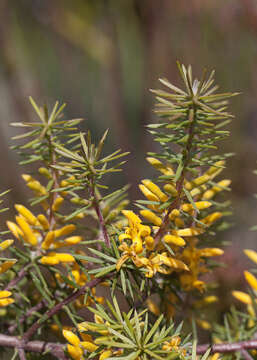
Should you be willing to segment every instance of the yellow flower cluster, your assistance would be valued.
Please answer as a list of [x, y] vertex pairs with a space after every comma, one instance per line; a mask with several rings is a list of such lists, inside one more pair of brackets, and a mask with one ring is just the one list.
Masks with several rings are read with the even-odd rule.
[[166, 351], [172, 352], [173, 351], [180, 353], [183, 357], [186, 356], [186, 350], [180, 348], [181, 340], [180, 336], [173, 336], [171, 340], [168, 342], [169, 341], [164, 342], [163, 346], [162, 347], [163, 350]]
[[[82, 360], [87, 359], [90, 353], [97, 351], [99, 351], [97, 357], [93, 357], [99, 360], [104, 360], [112, 357], [116, 357], [124, 356], [124, 348], [119, 348], [119, 342], [115, 341], [115, 335], [109, 330], [110, 324], [107, 320], [106, 322], [101, 316], [94, 314], [94, 322], [85, 322], [78, 324], [77, 329], [79, 336], [75, 334], [69, 329], [63, 330], [63, 335], [68, 342], [67, 346], [67, 350], [72, 359], [77, 360]], [[175, 334], [169, 341], [165, 341], [160, 345], [163, 352], [175, 352], [179, 354], [184, 358], [186, 354], [186, 350], [181, 347], [181, 337]], [[144, 327], [144, 321], [140, 322], [140, 326]], [[122, 329], [122, 324], [120, 329], [116, 328], [117, 333]], [[95, 335], [94, 339], [88, 332]], [[134, 359], [141, 360], [141, 356]], [[111, 345], [106, 345], [110, 343]]]
[[[219, 256], [223, 254], [223, 250], [216, 248], [198, 248], [199, 241], [198, 236], [202, 234], [219, 219], [222, 217], [222, 213], [218, 211], [209, 212], [213, 204], [212, 198], [218, 193], [226, 188], [230, 185], [230, 180], [222, 180], [213, 186], [213, 179], [221, 172], [224, 165], [224, 161], [219, 161], [212, 166], [201, 176], [189, 181], [184, 179], [184, 189], [189, 192], [195, 204], [180, 201], [178, 206], [171, 211], [168, 215], [169, 221], [161, 240], [156, 243], [154, 239], [159, 230], [162, 226], [167, 213], [166, 207], [160, 206], [165, 202], [172, 199], [175, 201], [178, 194], [175, 183], [171, 180], [167, 180], [167, 182], [162, 189], [150, 180], [146, 179], [138, 186], [144, 195], [151, 203], [147, 205], [148, 209], [140, 210], [140, 214], [150, 226], [142, 224], [142, 220], [136, 214], [131, 211], [126, 210], [122, 211], [128, 221], [128, 226], [125, 230], [119, 237], [121, 244], [119, 248], [123, 254], [117, 263], [117, 271], [129, 259], [138, 267], [144, 268], [146, 277], [151, 277], [158, 273], [169, 274], [174, 271], [179, 271], [179, 278], [182, 288], [186, 291], [197, 289], [202, 292], [205, 287], [204, 281], [199, 280], [199, 276], [207, 272], [208, 268], [205, 266], [206, 258], [214, 256]], [[168, 178], [168, 176], [173, 176], [174, 172], [171, 166], [166, 166], [160, 161], [150, 156], [147, 161]], [[174, 256], [165, 250], [165, 244], [172, 249]], [[183, 190], [180, 196], [184, 197]]]
[[[119, 237], [119, 241], [123, 243], [119, 247], [123, 254], [117, 263], [116, 268], [119, 271], [122, 265], [130, 258], [137, 267], [144, 267], [146, 271], [146, 277], [153, 277], [158, 272], [165, 274], [169, 274], [175, 270], [188, 270], [188, 268], [182, 261], [178, 260], [171, 256], [166, 252], [152, 252], [148, 257], [144, 256], [146, 250], [151, 251], [154, 247], [154, 240], [151, 235], [151, 228], [142, 224], [140, 218], [132, 211], [125, 210], [121, 212], [127, 217], [129, 226], [126, 228], [125, 233], [122, 233]], [[123, 240], [127, 239], [132, 243], [129, 245]]]
[[69, 246], [75, 245], [81, 242], [82, 238], [81, 236], [69, 236], [76, 230], [76, 226], [74, 224], [70, 224], [59, 227], [52, 229], [50, 229], [50, 225], [48, 220], [44, 214], [40, 214], [36, 216], [28, 209], [24, 206], [16, 203], [15, 207], [18, 213], [16, 217], [16, 222], [7, 221], [7, 226], [15, 238], [22, 241], [26, 244], [38, 251], [38, 255], [43, 255], [40, 260], [43, 265], [56, 265], [62, 263], [74, 263], [75, 261], [74, 257], [70, 254], [65, 252], [56, 252], [55, 250]]
[[182, 260], [189, 266], [190, 272], [186, 273], [180, 275], [180, 282], [182, 287], [185, 291], [189, 291], [197, 288], [200, 292], [204, 291], [205, 287], [204, 281], [198, 279], [200, 275], [209, 272], [208, 268], [205, 263], [205, 258], [216, 256], [219, 256], [223, 254], [223, 250], [218, 248], [204, 248], [198, 249], [197, 245], [199, 241], [197, 237], [192, 237], [188, 243], [187, 247], [185, 247], [180, 255]]
[[[233, 291], [232, 293], [235, 298], [241, 302], [247, 305], [247, 310], [250, 316], [251, 317], [256, 319], [256, 314], [254, 306], [252, 297], [248, 294], [244, 292], [240, 291]], [[255, 298], [254, 300], [257, 304], [257, 278], [251, 273], [245, 270], [244, 275], [246, 280], [256, 297]], [[257, 263], [257, 252], [253, 250], [247, 249], [243, 251], [245, 252], [245, 253], [256, 265]], [[255, 322], [251, 319], [249, 321], [249, 327], [253, 326]]]
[[[1, 291], [0, 292], [0, 307], [4, 307], [9, 305], [13, 303], [15, 299], [11, 298], [12, 293], [9, 291], [3, 290]], [[7, 259], [9, 260], [4, 260], [4, 261], [0, 263], [0, 274], [2, 274], [8, 271], [17, 261], [16, 259]], [[10, 246], [11, 246], [14, 241], [10, 239], [3, 241], [0, 244], [0, 252], [5, 250]]]
[[[87, 354], [84, 352], [90, 353], [96, 351], [101, 345], [102, 341], [106, 341], [107, 337], [110, 336], [110, 341], [112, 336], [108, 331], [104, 330], [99, 330], [99, 327], [91, 323], [84, 322], [78, 325], [79, 334], [80, 338], [71, 331], [67, 330], [63, 330], [63, 335], [69, 343], [67, 346], [67, 350], [72, 359], [77, 360], [83, 360], [87, 358], [83, 356]], [[99, 354], [98, 360], [103, 360], [108, 359], [111, 355], [117, 356], [122, 354], [122, 350], [115, 350], [110, 347], [102, 350]], [[95, 324], [104, 324], [104, 320], [100, 316], [94, 315]], [[91, 335], [85, 333], [86, 331], [90, 331], [99, 333], [99, 337], [94, 340]]]
[[2, 290], [4, 291], [0, 291], [0, 307], [4, 307], [9, 305], [13, 303], [14, 301], [13, 297], [12, 299], [11, 297], [12, 293], [9, 291]]

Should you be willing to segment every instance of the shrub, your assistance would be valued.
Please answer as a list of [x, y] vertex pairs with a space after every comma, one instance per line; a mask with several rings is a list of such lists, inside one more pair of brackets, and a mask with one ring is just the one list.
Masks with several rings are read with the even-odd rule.
[[[159, 79], [165, 90], [153, 90], [157, 100], [155, 112], [159, 119], [157, 123], [148, 125], [148, 130], [159, 145], [159, 152], [150, 152], [145, 160], [156, 170], [155, 180], [143, 179], [139, 187], [143, 195], [132, 211], [126, 196], [127, 185], [111, 193], [104, 181], [104, 175], [120, 171], [127, 153], [117, 150], [108, 155], [102, 155], [107, 130], [97, 144], [93, 142], [89, 131], [84, 133], [77, 130], [82, 119], [62, 120], [63, 105], [55, 104], [50, 113], [45, 105], [42, 109], [31, 99], [30, 100], [39, 120], [32, 123], [24, 122], [12, 124], [29, 130], [15, 137], [20, 143], [12, 147], [21, 155], [21, 165], [37, 163], [31, 172], [22, 175], [27, 187], [34, 193], [29, 205], [15, 204], [17, 216], [6, 223], [9, 230], [2, 233], [1, 251], [8, 249], [0, 264], [1, 281], [0, 304], [2, 317], [0, 343], [2, 350], [13, 348], [13, 358], [34, 359], [37, 353], [41, 358], [80, 359], [195, 359], [198, 354], [203, 354], [203, 360], [209, 356], [251, 359], [257, 345], [254, 335], [256, 331], [256, 322], [254, 293], [257, 289], [257, 280], [251, 272], [244, 272], [251, 289], [250, 294], [234, 290], [233, 295], [248, 306], [245, 313], [233, 308], [225, 317], [225, 324], [211, 324], [208, 315], [210, 305], [215, 309], [217, 298], [210, 274], [219, 264], [218, 257], [224, 253], [220, 232], [228, 227], [227, 217], [230, 213], [227, 197], [231, 180], [222, 178], [222, 172], [230, 155], [217, 152], [217, 143], [230, 135], [225, 129], [233, 117], [227, 110], [228, 99], [236, 94], [217, 94], [213, 79], [214, 71], [209, 76], [204, 72], [201, 80], [193, 79], [191, 67], [177, 65], [183, 82], [183, 89], [178, 88], [165, 79]], [[198, 345], [197, 328], [209, 330], [213, 345]], [[257, 263], [257, 253], [246, 249], [246, 254]]]

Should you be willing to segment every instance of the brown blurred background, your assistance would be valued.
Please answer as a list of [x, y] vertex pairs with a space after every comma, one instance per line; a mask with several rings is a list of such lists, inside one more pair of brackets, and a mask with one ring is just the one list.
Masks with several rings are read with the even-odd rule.
[[241, 91], [242, 95], [233, 99], [230, 109], [237, 116], [230, 127], [233, 136], [223, 145], [226, 152], [236, 152], [236, 157], [229, 161], [226, 176], [232, 177], [233, 183], [231, 196], [235, 213], [234, 226], [225, 236], [226, 240], [234, 242], [227, 254], [227, 261], [233, 269], [232, 283], [242, 279], [241, 267], [250, 265], [242, 254], [241, 249], [247, 247], [256, 249], [257, 234], [247, 231], [249, 227], [257, 223], [257, 201], [252, 197], [257, 190], [257, 177], [251, 173], [256, 168], [257, 150], [257, 2], [253, 0], [176, 0], [36, 0], [0, 0], [0, 102], [0, 170], [1, 176], [0, 191], [11, 188], [9, 199], [5, 204], [11, 206], [15, 202], [25, 201], [27, 193], [19, 175], [26, 170], [17, 165], [18, 157], [9, 148], [12, 136], [17, 134], [17, 130], [8, 126], [10, 122], [33, 120], [35, 116], [27, 98], [31, 94], [38, 103], [52, 105], [56, 99], [68, 103], [65, 117], [85, 117], [85, 125], [98, 139], [106, 128], [111, 129], [106, 149], [120, 148], [131, 151], [124, 175], [106, 179], [113, 188], [128, 182], [134, 184], [130, 191], [131, 200], [139, 196], [136, 184], [142, 179], [152, 174], [144, 159], [145, 152], [155, 148], [143, 127], [154, 118], [152, 110], [154, 99], [148, 88], [159, 88], [158, 79], [161, 75], [176, 83], [179, 81], [176, 65], [176, 59], [187, 65], [192, 64], [195, 75], [199, 77], [204, 67], [210, 70], [216, 69], [216, 79], [222, 91]]

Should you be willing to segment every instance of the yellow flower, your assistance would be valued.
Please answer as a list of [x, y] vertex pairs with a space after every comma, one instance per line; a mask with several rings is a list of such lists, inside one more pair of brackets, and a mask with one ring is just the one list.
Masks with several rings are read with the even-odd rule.
[[[83, 358], [83, 349], [81, 348], [85, 348], [88, 350], [85, 345], [88, 343], [88, 344], [92, 344], [89, 342], [81, 341], [77, 335], [76, 335], [71, 331], [67, 330], [63, 330], [63, 335], [65, 338], [69, 343], [67, 346], [67, 350], [72, 358], [75, 360], [82, 360]], [[94, 345], [93, 342], [92, 345]]]
[[218, 300], [217, 296], [210, 295], [205, 297], [201, 300], [196, 301], [194, 304], [194, 305], [196, 308], [200, 308], [207, 305], [212, 304], [215, 302], [219, 301]]
[[75, 245], [81, 242], [83, 238], [80, 236], [72, 236], [67, 238], [62, 241], [53, 241], [53, 248], [55, 249], [63, 247], [72, 246], [70, 245]]
[[85, 349], [90, 352], [94, 352], [98, 347], [98, 346], [91, 342], [87, 341], [84, 341], [80, 343], [84, 349]]
[[207, 200], [208, 200], [212, 199], [215, 195], [223, 190], [223, 188], [227, 188], [231, 183], [231, 181], [226, 179], [219, 181], [215, 186], [203, 193], [202, 199]]
[[158, 306], [150, 299], [147, 299], [147, 304], [149, 311], [150, 311], [157, 316], [161, 315], [160, 314], [160, 310]]
[[123, 215], [127, 217], [129, 226], [125, 228], [125, 233], [123, 233], [119, 236], [119, 240], [122, 241], [125, 239], [129, 239], [131, 240], [133, 245], [134, 245], [133, 250], [137, 253], [141, 253], [143, 250], [143, 239], [151, 234], [151, 230], [150, 226], [142, 225], [141, 220], [133, 211], [126, 210], [122, 210]]
[[20, 216], [16, 216], [16, 220], [24, 235], [23, 237], [25, 241], [32, 245], [33, 246], [37, 245], [38, 241], [36, 236], [35, 234], [28, 223], [24, 218]]
[[30, 225], [34, 225], [33, 226], [38, 224], [38, 220], [31, 211], [24, 206], [19, 204], [16, 204], [15, 207], [18, 212], [23, 216]]
[[257, 252], [253, 250], [245, 249], [244, 252], [253, 262], [257, 263]]
[[209, 215], [202, 219], [200, 219], [201, 222], [206, 225], [209, 226], [211, 225], [220, 218], [222, 217], [222, 213], [220, 212], [216, 212], [209, 214]]
[[170, 341], [165, 341], [163, 344], [162, 349], [168, 352], [177, 352], [181, 354], [184, 358], [186, 355], [186, 350], [180, 347], [181, 339], [180, 337], [175, 335], [175, 336], [172, 337]]
[[42, 249], [46, 250], [49, 249], [49, 248], [54, 241], [55, 239], [55, 231], [49, 231], [46, 236], [44, 240], [41, 245]]
[[209, 330], [211, 329], [211, 325], [208, 321], [200, 319], [196, 319], [196, 321], [201, 328], [205, 330]]
[[179, 350], [179, 346], [181, 342], [181, 338], [178, 336], [173, 336], [171, 340], [168, 342], [169, 341], [165, 341], [163, 346], [162, 347], [163, 350], [168, 351], [177, 351]]
[[52, 207], [53, 211], [58, 211], [60, 207], [64, 200], [64, 198], [60, 196], [56, 198], [54, 202]]
[[78, 347], [68, 344], [67, 347], [68, 352], [72, 358], [72, 359], [77, 360], [82, 360], [83, 358], [83, 352], [81, 348], [77, 346]]
[[[145, 276], [150, 278], [152, 277], [158, 272], [165, 274], [167, 274], [171, 273], [174, 269], [179, 270], [188, 270], [188, 267], [181, 261], [171, 257], [167, 256], [167, 252], [163, 252], [165, 253], [154, 255], [156, 254], [151, 254], [149, 258], [140, 258], [140, 260], [143, 264], [147, 271], [146, 275]], [[163, 265], [167, 266], [165, 267], [161, 266]]]
[[135, 244], [135, 243], [130, 246], [123, 242], [119, 247], [119, 248], [122, 252], [122, 256], [121, 257], [118, 261], [116, 265], [116, 270], [119, 271], [123, 264], [129, 259], [131, 259], [136, 266], [139, 267], [143, 266], [143, 264], [141, 260], [137, 254], [137, 244]]
[[179, 246], [185, 246], [186, 242], [185, 241], [182, 237], [168, 234], [166, 235], [165, 235], [163, 239], [165, 242], [165, 243], [169, 244], [173, 244]]
[[219, 256], [223, 255], [224, 251], [222, 249], [216, 248], [206, 248], [202, 249], [199, 249], [198, 252], [201, 257], [206, 257]]
[[[189, 245], [185, 248], [181, 254], [181, 259], [188, 267], [190, 271], [186, 273], [181, 274], [179, 278], [182, 288], [186, 291], [191, 291], [192, 289], [196, 289], [202, 292], [205, 290], [205, 283], [198, 279], [199, 275], [208, 271], [205, 265], [205, 261], [202, 257], [204, 254], [203, 249], [197, 249], [196, 245], [198, 240], [195, 238], [191, 238]], [[207, 251], [204, 255], [208, 255]]]
[[162, 222], [162, 219], [154, 214], [152, 211], [148, 210], [141, 210], [140, 213], [142, 216], [154, 225], [159, 226], [161, 226]]
[[9, 291], [2, 290], [4, 291], [0, 291], [0, 307], [4, 307], [9, 305], [13, 303], [14, 301], [15, 300], [9, 297], [13, 294]]
[[[209, 208], [212, 204], [211, 202], [207, 201], [197, 201], [199, 202], [195, 202], [195, 205], [198, 210], [203, 210]], [[185, 212], [189, 212], [193, 210], [194, 210], [194, 208], [192, 204], [188, 203], [181, 205], [181, 209]]]
[[187, 228], [175, 230], [171, 230], [171, 233], [174, 235], [182, 237], [184, 236], [187, 237], [196, 236], [201, 234], [205, 231], [203, 229], [191, 227], [192, 228]]
[[245, 271], [244, 274], [247, 281], [251, 287], [252, 289], [257, 291], [257, 280], [255, 276], [249, 272], [247, 271]]
[[20, 228], [14, 223], [10, 221], [6, 221], [8, 222], [6, 223], [9, 229], [15, 237], [19, 240], [20, 240], [20, 238], [24, 236], [24, 234]]
[[13, 244], [14, 240], [9, 239], [7, 240], [6, 240], [0, 243], [0, 251], [4, 251], [6, 249], [11, 245]]
[[38, 170], [39, 173], [49, 179], [51, 179], [51, 175], [48, 169], [43, 167], [40, 167]]
[[163, 188], [165, 188], [163, 189], [174, 197], [176, 197], [178, 193], [174, 185], [170, 184], [165, 184]]
[[139, 188], [141, 191], [149, 201], [152, 201], [159, 202], [159, 198], [153, 193], [145, 186], [141, 184], [140, 183]]
[[155, 246], [154, 239], [152, 236], [146, 236], [144, 240], [145, 240], [146, 249], [150, 251], [154, 249]]
[[57, 238], [63, 236], [69, 235], [70, 234], [76, 230], [76, 226], [73, 224], [69, 224], [59, 229], [55, 230], [55, 237]]
[[103, 360], [107, 359], [111, 356], [113, 352], [111, 350], [107, 350], [103, 352], [102, 353], [99, 358], [99, 360]]
[[191, 190], [196, 187], [201, 185], [209, 181], [212, 178], [207, 174], [203, 174], [203, 175], [191, 181], [186, 183], [185, 187], [187, 190]]
[[26, 182], [28, 187], [32, 190], [37, 194], [41, 196], [47, 194], [46, 188], [42, 185], [41, 185], [39, 181], [35, 180], [32, 176], [25, 174], [22, 175], [23, 178]]
[[69, 343], [75, 346], [78, 346], [80, 344], [80, 340], [79, 337], [72, 332], [67, 330], [63, 330], [63, 335]]
[[151, 181], [147, 179], [143, 180], [142, 181], [143, 185], [150, 191], [155, 195], [157, 196], [158, 200], [164, 202], [168, 200], [168, 196], [164, 193], [161, 190], [158, 186]]
[[232, 291], [232, 295], [238, 300], [245, 304], [250, 304], [248, 305], [252, 304], [252, 300], [250, 296], [246, 293], [241, 291]]
[[75, 261], [74, 257], [70, 254], [64, 253], [59, 253], [51, 252], [53, 253], [49, 253], [47, 256], [43, 256], [40, 260], [42, 264], [49, 265], [56, 265], [60, 263], [75, 262]]
[[169, 166], [165, 166], [162, 162], [155, 158], [151, 157], [147, 157], [146, 160], [155, 168], [161, 172], [165, 175], [174, 175], [174, 173], [173, 169]]
[[47, 231], [48, 230], [50, 226], [48, 221], [46, 217], [44, 216], [46, 215], [40, 214], [37, 217], [37, 218], [43, 229], [43, 230]]
[[10, 259], [8, 260], [7, 260], [1, 264], [0, 265], [0, 274], [4, 273], [12, 267], [17, 261], [16, 259]]
[[[100, 330], [98, 324], [104, 324], [109, 325], [109, 323], [104, 321], [100, 316], [94, 314], [95, 323], [85, 322], [78, 324], [78, 329], [80, 338], [71, 331], [69, 330], [63, 330], [63, 335], [68, 342], [67, 349], [71, 357], [75, 360], [80, 360], [84, 359], [83, 356], [85, 350], [90, 353], [96, 351], [102, 343], [102, 341], [108, 340], [109, 331], [104, 330]], [[111, 348], [107, 347], [98, 353], [99, 357], [98, 360], [104, 360], [108, 358], [112, 355], [119, 355], [123, 354], [121, 350], [115, 351]], [[84, 333], [88, 331], [97, 332], [100, 336], [93, 340], [92, 336], [86, 333]]]

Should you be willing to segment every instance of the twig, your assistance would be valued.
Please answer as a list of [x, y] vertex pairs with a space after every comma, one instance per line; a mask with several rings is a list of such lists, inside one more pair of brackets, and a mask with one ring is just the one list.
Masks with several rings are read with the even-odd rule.
[[45, 321], [52, 317], [61, 310], [64, 306], [69, 304], [76, 300], [77, 298], [85, 293], [88, 288], [92, 288], [96, 286], [101, 282], [107, 277], [103, 278], [97, 278], [92, 280], [79, 289], [62, 301], [49, 310], [43, 315], [41, 319], [37, 320], [24, 334], [23, 337], [23, 341], [26, 343], [31, 337], [42, 325]]
[[253, 360], [252, 356], [248, 353], [249, 352], [244, 349], [243, 349], [240, 351], [242, 355], [245, 360]]
[[[50, 353], [61, 360], [68, 360], [64, 352], [65, 344], [47, 342], [39, 341], [33, 341], [25, 342], [21, 339], [15, 336], [11, 336], [0, 334], [0, 346], [5, 347], [11, 347], [24, 350], [28, 352], [43, 353], [49, 352]], [[204, 354], [211, 347], [211, 353], [231, 353], [237, 351], [241, 351], [252, 350], [257, 349], [257, 340], [251, 340], [234, 343], [224, 343], [212, 345], [210, 344], [197, 345], [197, 354], [199, 355]]]
[[[49, 150], [51, 162], [50, 167], [52, 175], [53, 181], [53, 185], [51, 190], [57, 189], [59, 186], [58, 178], [59, 174], [58, 170], [51, 166], [56, 165], [56, 156], [54, 148], [52, 143], [52, 139], [51, 136], [47, 136], [47, 138], [49, 146]], [[51, 231], [54, 227], [56, 223], [55, 215], [53, 207], [54, 203], [58, 196], [58, 192], [51, 192], [50, 200], [49, 215], [49, 228]]]
[[257, 340], [248, 340], [250, 341], [245, 341], [233, 343], [224, 343], [212, 345], [210, 344], [205, 344], [197, 346], [197, 354], [204, 354], [210, 347], [211, 349], [211, 353], [229, 353], [237, 351], [257, 349]]
[[24, 344], [23, 340], [15, 336], [10, 336], [2, 334], [0, 334], [0, 346], [5, 347], [12, 347], [17, 349], [21, 349], [28, 352], [43, 353], [49, 352], [50, 353], [61, 360], [68, 360], [64, 352], [65, 344], [47, 342], [39, 341], [32, 341], [25, 343]]
[[26, 357], [24, 349], [20, 348], [18, 348], [18, 353], [20, 360], [26, 360]]
[[8, 327], [8, 332], [11, 334], [15, 331], [18, 326], [18, 322], [20, 324], [24, 322], [26, 319], [27, 318], [35, 312], [41, 309], [45, 306], [47, 305], [47, 301], [44, 299], [41, 301], [36, 305], [30, 309], [13, 324]]
[[16, 277], [12, 279], [6, 287], [5, 290], [8, 291], [15, 287], [17, 283], [21, 281], [26, 275], [27, 273], [27, 268], [32, 264], [28, 264], [22, 268], [19, 272]]
[[94, 208], [99, 221], [100, 234], [100, 238], [102, 238], [107, 246], [110, 247], [110, 241], [108, 233], [106, 227], [103, 215], [100, 207], [99, 204], [96, 193], [95, 193], [93, 180], [91, 178], [90, 195], [93, 200], [93, 206]]
[[180, 176], [176, 183], [177, 196], [168, 208], [161, 225], [154, 238], [155, 240], [155, 246], [157, 246], [166, 230], [167, 227], [169, 223], [169, 216], [172, 210], [177, 209], [180, 207], [182, 191], [183, 191], [183, 185], [185, 176], [186, 168], [190, 160], [190, 156], [192, 145], [194, 134], [194, 127], [196, 119], [196, 110], [195, 106], [194, 106], [191, 113], [189, 113], [189, 120], [191, 121], [190, 126], [188, 132], [188, 138], [185, 150], [183, 157], [183, 168]]

